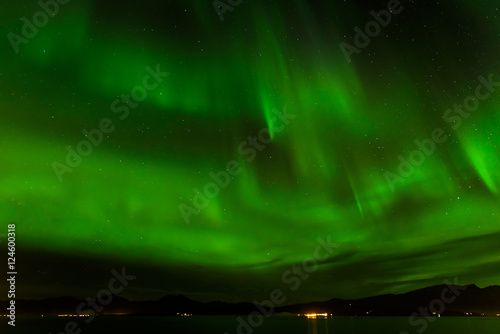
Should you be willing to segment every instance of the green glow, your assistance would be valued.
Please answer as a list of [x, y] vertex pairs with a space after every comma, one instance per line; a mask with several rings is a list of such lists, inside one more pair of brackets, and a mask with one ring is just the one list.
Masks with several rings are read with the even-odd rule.
[[[275, 285], [284, 269], [311, 256], [318, 236], [330, 238], [341, 245], [338, 258], [319, 267], [322, 275], [311, 277], [297, 298], [305, 300], [335, 296], [355, 297], [385, 291], [399, 292], [440, 282], [460, 273], [464, 283], [498, 284], [500, 271], [485, 270], [498, 262], [499, 248], [466, 252], [465, 246], [499, 234], [500, 158], [498, 144], [500, 133], [498, 89], [455, 131], [441, 119], [444, 111], [474, 92], [477, 76], [491, 74], [500, 81], [498, 66], [498, 19], [483, 19], [496, 4], [489, 1], [487, 8], [464, 1], [442, 4], [448, 14], [462, 22], [470, 10], [472, 23], [462, 35], [475, 48], [471, 50], [457, 44], [451, 26], [433, 18], [429, 24], [438, 34], [424, 33], [407, 17], [398, 18], [348, 65], [337, 44], [350, 38], [354, 27], [364, 25], [368, 12], [345, 2], [319, 4], [321, 11], [302, 1], [289, 1], [285, 7], [248, 3], [235, 9], [223, 23], [202, 2], [183, 4], [188, 12], [175, 12], [183, 21], [163, 30], [139, 21], [123, 23], [120, 16], [97, 14], [103, 5], [91, 1], [67, 6], [16, 55], [9, 49], [2, 54], [0, 105], [4, 111], [4, 121], [0, 123], [1, 144], [0, 210], [3, 221], [18, 223], [19, 247], [104, 260], [118, 258], [133, 264], [149, 264], [161, 273], [171, 270], [212, 270], [221, 275], [207, 280], [217, 291], [232, 294], [217, 282], [245, 268], [235, 298], [248, 298], [259, 281], [263, 290]], [[116, 129], [60, 183], [50, 165], [54, 161], [64, 162], [68, 144], [74, 148], [84, 137], [80, 131], [97, 128], [102, 118], [111, 118]], [[417, 148], [413, 140], [429, 138], [434, 128], [442, 126], [449, 138], [392, 192], [383, 172], [398, 170], [398, 155], [406, 157]], [[181, 203], [192, 205], [194, 188], [201, 189], [212, 180], [208, 173], [223, 171], [228, 161], [237, 160], [243, 169], [187, 226], [177, 206]], [[141, 83], [148, 67], [158, 65], [171, 75], [122, 121], [110, 109], [111, 102]], [[266, 126], [273, 140], [251, 161], [238, 152], [238, 146]], [[273, 111], [285, 109], [296, 116], [280, 130]], [[180, 288], [151, 283], [152, 288], [189, 291], [187, 285]], [[5, 23], [5, 34], [20, 28], [17, 20]], [[21, 8], [12, 15], [24, 16]], [[162, 17], [161, 24], [172, 23]]]

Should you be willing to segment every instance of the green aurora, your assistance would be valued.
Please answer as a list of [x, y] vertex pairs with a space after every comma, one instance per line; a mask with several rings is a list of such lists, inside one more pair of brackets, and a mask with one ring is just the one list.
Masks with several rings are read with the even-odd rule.
[[[355, 29], [374, 19], [369, 11], [385, 9], [387, 2], [324, 1], [319, 4], [297, 0], [242, 3], [220, 21], [210, 1], [185, 1], [101, 2], [72, 0], [15, 53], [8, 38], [3, 38], [0, 71], [1, 140], [0, 215], [6, 235], [8, 222], [17, 224], [19, 298], [92, 295], [108, 281], [110, 269], [125, 267], [137, 277], [123, 295], [135, 299], [157, 298], [167, 293], [182, 293], [194, 299], [240, 301], [266, 298], [272, 289], [285, 286], [280, 277], [290, 267], [313, 255], [319, 237], [338, 243], [338, 251], [305, 280], [297, 291], [288, 295], [287, 302], [363, 297], [383, 293], [399, 293], [457, 278], [460, 284], [492, 285], [500, 283], [500, 154], [500, 88], [496, 90], [454, 130], [441, 116], [473, 93], [480, 76], [500, 81], [500, 13], [497, 1], [401, 2], [405, 9], [348, 63], [339, 45], [343, 42], [353, 44]], [[242, 171], [186, 225], [179, 204], [193, 206], [194, 192], [213, 180], [208, 174], [225, 170], [228, 162], [237, 160]], [[67, 146], [74, 148], [84, 138], [82, 131], [96, 129], [103, 118], [110, 118], [115, 128], [81, 163], [58, 179], [52, 162], [66, 163]], [[398, 173], [399, 156], [407, 157], [418, 148], [414, 141], [428, 139], [435, 128], [442, 128], [448, 137], [413, 173], [390, 187], [385, 172]], [[110, 109], [112, 102], [142, 83], [148, 66], [170, 74], [122, 119]], [[23, 15], [30, 19], [40, 8], [36, 2], [22, 1], [1, 5], [1, 35], [21, 32]], [[272, 141], [250, 161], [238, 149], [239, 145], [268, 127]], [[276, 112], [285, 110], [296, 116], [280, 130], [273, 120]]]

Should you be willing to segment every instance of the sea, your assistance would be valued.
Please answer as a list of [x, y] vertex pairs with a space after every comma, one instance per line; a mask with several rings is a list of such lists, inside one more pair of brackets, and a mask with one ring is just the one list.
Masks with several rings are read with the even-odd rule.
[[500, 334], [500, 317], [463, 317], [417, 318], [413, 319], [413, 326], [409, 321], [408, 317], [338, 317], [310, 319], [303, 317], [286, 317], [272, 316], [268, 318], [247, 319], [246, 317], [226, 316], [157, 317], [102, 316], [94, 319], [88, 323], [79, 318], [72, 319], [64, 318], [16, 318], [15, 327], [8, 325], [6, 317], [0, 320], [2, 333], [35, 334], [41, 333], [54, 334], [108, 334], [112, 333], [127, 334], [167, 333], [172, 334], [299, 334], [409, 334], [415, 333], [438, 334]]

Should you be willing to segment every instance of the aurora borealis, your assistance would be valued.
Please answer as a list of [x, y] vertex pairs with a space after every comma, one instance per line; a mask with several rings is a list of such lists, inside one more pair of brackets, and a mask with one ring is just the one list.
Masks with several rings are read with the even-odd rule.
[[[400, 1], [404, 9], [348, 63], [339, 44], [354, 42], [355, 29], [374, 19], [370, 12], [385, 9], [388, 1], [245, 1], [225, 14], [222, 22], [210, 1], [68, 1], [16, 53], [7, 37], [10, 32], [22, 35], [23, 17], [31, 19], [41, 6], [26, 0], [0, 5], [2, 45], [0, 72], [0, 157], [2, 161], [0, 179], [0, 245], [5, 246], [7, 223], [16, 223], [18, 261], [18, 298], [40, 298], [66, 295], [85, 297], [107, 285], [110, 270], [125, 267], [137, 277], [122, 294], [130, 299], [153, 299], [169, 293], [181, 293], [198, 300], [242, 301], [266, 298], [272, 289], [282, 287], [281, 273], [312, 255], [319, 238], [329, 238], [340, 246], [289, 298], [290, 302], [362, 297], [385, 293], [400, 293], [458, 278], [458, 283], [486, 286], [500, 283], [500, 149], [500, 86], [458, 125], [443, 120], [443, 115], [475, 93], [481, 77], [500, 82], [500, 5], [491, 0]], [[448, 140], [436, 144], [435, 151], [403, 181], [391, 188], [384, 173], [397, 173], [400, 155], [405, 157], [418, 148], [414, 141], [430, 138], [435, 128], [442, 128]], [[59, 179], [53, 168], [54, 161], [64, 164], [68, 150], [87, 138], [81, 132], [99, 128], [102, 119], [109, 119], [114, 127], [81, 163]], [[214, 179], [209, 174], [227, 170], [230, 161], [236, 162], [242, 170], [186, 224], [178, 205], [194, 206], [195, 189], [201, 190]], [[126, 115], [112, 111], [112, 103], [142, 84], [146, 74], [157, 66], [167, 74], [142, 102], [120, 102], [120, 107], [129, 109]], [[255, 150], [255, 158], [241, 152], [262, 129], [268, 129], [270, 142]], [[285, 110], [296, 117], [280, 128], [276, 114]]]

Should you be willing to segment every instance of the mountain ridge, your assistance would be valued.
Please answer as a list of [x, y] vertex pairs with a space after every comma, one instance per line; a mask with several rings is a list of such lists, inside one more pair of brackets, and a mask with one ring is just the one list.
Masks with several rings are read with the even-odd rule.
[[[442, 284], [415, 290], [400, 294], [385, 294], [355, 299], [348, 299], [332, 298], [326, 301], [305, 303], [290, 305], [274, 305], [271, 301], [263, 302], [259, 305], [247, 302], [233, 303], [218, 301], [202, 302], [193, 300], [181, 294], [173, 295], [168, 294], [157, 300], [147, 301], [131, 301], [116, 295], [99, 296], [102, 298], [82, 300], [72, 297], [58, 297], [41, 300], [16, 300], [16, 314], [21, 315], [62, 315], [66, 314], [109, 315], [162, 315], [166, 316], [185, 315], [242, 315], [257, 311], [271, 313], [287, 313], [291, 314], [324, 313], [341, 316], [408, 316], [416, 314], [422, 316], [460, 316], [469, 315], [500, 316], [500, 286], [496, 285], [480, 288], [474, 284], [468, 285], [451, 285]], [[0, 301], [0, 307], [5, 310], [8, 305], [9, 301]]]

